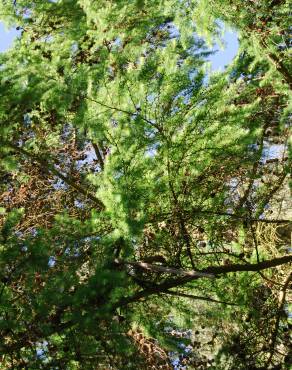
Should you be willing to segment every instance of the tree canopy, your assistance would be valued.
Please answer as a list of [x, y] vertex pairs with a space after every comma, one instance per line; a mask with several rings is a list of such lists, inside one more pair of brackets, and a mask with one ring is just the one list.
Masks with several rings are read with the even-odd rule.
[[[0, 322], [0, 369], [120, 369], [289, 369], [292, 355], [289, 345], [291, 321], [287, 314], [291, 307], [291, 209], [291, 91], [292, 85], [291, 46], [291, 4], [289, 0], [160, 0], [91, 1], [87, 0], [0, 0], [1, 19], [21, 32], [11, 49], [0, 55]], [[222, 42], [222, 24], [237, 30], [240, 44], [238, 54], [224, 72], [211, 73], [208, 60], [215, 42]]]

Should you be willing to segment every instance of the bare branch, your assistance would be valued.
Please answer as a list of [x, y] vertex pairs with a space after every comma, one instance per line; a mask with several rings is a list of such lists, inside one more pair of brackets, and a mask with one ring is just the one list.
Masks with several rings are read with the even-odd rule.
[[141, 268], [145, 270], [156, 272], [166, 273], [174, 275], [182, 276], [195, 277], [201, 277], [214, 278], [214, 275], [210, 273], [206, 273], [193, 270], [186, 270], [163, 266], [161, 265], [152, 264], [144, 262], [131, 262], [123, 261], [119, 259], [115, 259], [115, 263], [119, 265], [123, 265], [134, 266]]
[[194, 300], [202, 300], [210, 302], [217, 303], [234, 306], [240, 306], [239, 304], [222, 301], [213, 299], [214, 298], [199, 296], [188, 294], [181, 292], [177, 292], [168, 290], [164, 292], [164, 294], [168, 294], [176, 296], [188, 298]]
[[[128, 297], [123, 298], [113, 307], [116, 308], [128, 305], [128, 304], [137, 302], [142, 299], [155, 294], [160, 294], [172, 288], [178, 287], [197, 279], [208, 276], [204, 275], [200, 275], [197, 273], [202, 273], [215, 276], [219, 276], [222, 274], [226, 274], [231, 272], [250, 271], [255, 271], [257, 272], [266, 269], [275, 267], [292, 262], [292, 255], [285, 255], [285, 256], [269, 260], [254, 264], [234, 264], [218, 266], [210, 266], [199, 271], [194, 271], [189, 274], [184, 274], [180, 277], [175, 279], [168, 280], [162, 283], [158, 284], [154, 284], [149, 288], [139, 291], [133, 295]], [[126, 265], [128, 264], [131, 265], [141, 264], [138, 262], [123, 263]]]
[[97, 159], [102, 170], [104, 169], [104, 161], [100, 150], [97, 144], [92, 142], [92, 145], [94, 149]]

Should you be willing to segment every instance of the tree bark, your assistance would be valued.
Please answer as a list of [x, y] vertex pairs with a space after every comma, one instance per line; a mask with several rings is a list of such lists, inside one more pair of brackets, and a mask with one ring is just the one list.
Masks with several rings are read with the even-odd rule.
[[214, 278], [214, 275], [210, 273], [207, 273], [194, 270], [186, 270], [170, 267], [159, 265], [147, 263], [142, 261], [138, 262], [131, 262], [123, 261], [119, 259], [116, 259], [115, 262], [118, 265], [125, 265], [137, 267], [148, 271], [165, 273], [182, 276], [197, 277], [201, 277]]
[[[149, 296], [156, 294], [160, 294], [166, 292], [170, 289], [175, 287], [182, 286], [187, 283], [202, 277], [206, 277], [207, 274], [212, 275], [218, 277], [223, 274], [226, 274], [232, 272], [251, 271], [257, 272], [266, 269], [271, 268], [292, 262], [292, 254], [253, 264], [234, 264], [218, 266], [210, 266], [206, 268], [202, 269], [198, 271], [193, 271], [193, 274], [189, 274], [191, 271], [183, 276], [175, 279], [171, 279], [159, 284], [153, 285], [146, 289], [142, 290], [131, 296], [123, 298], [115, 304], [114, 308], [125, 306], [129, 304], [134, 303]], [[205, 274], [200, 276], [198, 273], [202, 273]]]

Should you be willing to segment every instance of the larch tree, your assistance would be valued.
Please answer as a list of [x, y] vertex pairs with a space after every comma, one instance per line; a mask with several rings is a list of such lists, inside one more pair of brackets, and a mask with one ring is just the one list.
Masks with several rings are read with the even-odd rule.
[[[285, 312], [291, 287], [290, 216], [289, 178], [291, 170], [291, 63], [289, 59], [289, 1], [260, 1], [153, 0], [119, 1], [59, 0], [55, 1], [1, 0], [0, 6], [1, 19], [21, 32], [11, 49], [0, 55], [0, 156], [0, 227], [0, 351], [1, 369], [180, 369], [289, 369], [291, 354], [289, 347], [289, 321]], [[210, 73], [207, 60], [211, 52], [204, 40], [219, 41], [222, 22], [238, 31], [241, 47], [234, 61], [221, 73]]]

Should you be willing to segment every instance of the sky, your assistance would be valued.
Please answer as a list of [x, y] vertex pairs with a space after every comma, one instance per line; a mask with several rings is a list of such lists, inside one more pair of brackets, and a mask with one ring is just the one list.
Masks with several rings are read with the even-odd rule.
[[225, 66], [229, 64], [235, 56], [238, 50], [239, 45], [237, 36], [236, 32], [228, 31], [226, 31], [224, 37], [225, 44], [225, 48], [221, 50], [219, 46], [215, 49], [219, 51], [215, 54], [209, 57], [209, 59], [212, 65], [212, 70], [217, 71], [215, 70], [222, 71], [223, 71]]
[[0, 22], [0, 52], [2, 52], [6, 50], [11, 46], [14, 39], [17, 36], [18, 32], [14, 29], [9, 30], [8, 32], [7, 28], [6, 30], [2, 22]]
[[[238, 48], [238, 42], [236, 33], [231, 31], [227, 31], [224, 36], [225, 44], [226, 44], [224, 50], [217, 47], [218, 51], [215, 55], [210, 56], [209, 60], [210, 60], [212, 67], [212, 71], [223, 71], [225, 66], [233, 59], [237, 52]], [[11, 46], [14, 39], [18, 33], [15, 29], [6, 30], [2, 22], [0, 22], [0, 52], [7, 50]]]

